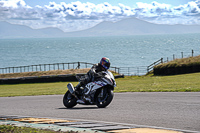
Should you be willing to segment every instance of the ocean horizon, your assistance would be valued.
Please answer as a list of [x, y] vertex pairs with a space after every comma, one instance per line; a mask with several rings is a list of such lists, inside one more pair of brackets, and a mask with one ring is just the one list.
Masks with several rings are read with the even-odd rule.
[[37, 38], [15, 39], [0, 39], [0, 68], [32, 65], [45, 64], [60, 63], [79, 62], [98, 63], [102, 57], [108, 57], [111, 62], [111, 66], [118, 67], [132, 67], [147, 66], [158, 60], [162, 58], [165, 60], [173, 60], [174, 57], [179, 58], [192, 56], [192, 49], [194, 52], [194, 56], [200, 55], [200, 34], [171, 34], [167, 35], [140, 35], [130, 36], [96, 37], [80, 37], [58, 38]]

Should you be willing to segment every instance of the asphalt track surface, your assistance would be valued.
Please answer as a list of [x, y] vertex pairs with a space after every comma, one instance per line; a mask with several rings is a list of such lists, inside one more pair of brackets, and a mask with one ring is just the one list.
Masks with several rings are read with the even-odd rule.
[[5, 97], [0, 97], [0, 115], [10, 115], [29, 116], [44, 117], [65, 118], [76, 119], [89, 120], [111, 122], [123, 123], [132, 124], [152, 126], [170, 128], [186, 130], [195, 131], [200, 131], [200, 92], [159, 92], [137, 92], [135, 93], [115, 93], [114, 98], [112, 102], [107, 108], [99, 109], [94, 105], [90, 106], [82, 105], [78, 105], [72, 109], [68, 109], [63, 106], [62, 101], [63, 95], [36, 96]]

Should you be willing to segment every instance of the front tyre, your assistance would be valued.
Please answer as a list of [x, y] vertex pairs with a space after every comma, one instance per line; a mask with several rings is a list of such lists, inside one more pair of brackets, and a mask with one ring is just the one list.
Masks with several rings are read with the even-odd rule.
[[77, 105], [77, 101], [76, 103], [77, 99], [69, 92], [69, 89], [65, 94], [63, 98], [63, 103], [66, 108], [71, 108]]
[[106, 89], [101, 89], [97, 91], [96, 101], [96, 105], [100, 108], [104, 108], [110, 104], [113, 98], [114, 94], [112, 90], [110, 89], [104, 88]]

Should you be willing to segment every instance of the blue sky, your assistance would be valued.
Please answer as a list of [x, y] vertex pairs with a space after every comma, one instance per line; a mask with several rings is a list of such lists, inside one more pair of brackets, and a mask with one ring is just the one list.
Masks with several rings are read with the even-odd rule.
[[77, 1], [77, 0], [19, 0], [0, 0], [0, 21], [6, 21], [10, 23], [24, 25], [28, 26], [34, 29], [44, 28], [49, 27], [55, 27], [67, 32], [82, 30], [90, 28], [104, 21], [109, 21], [114, 22], [129, 18], [135, 18], [157, 24], [167, 24], [172, 25], [176, 24], [191, 25], [200, 25], [200, 0], [153, 0], [155, 1], [147, 0], [111, 0], [107, 1], [99, 0], [94, 1], [82, 0]]
[[[101, 0], [78, 0], [83, 3], [90, 2], [95, 4], [99, 4], [105, 2], [107, 2], [111, 4], [111, 5], [115, 5], [115, 6], [119, 4], [117, 3], [121, 3], [125, 5], [134, 6], [137, 2], [141, 2], [150, 4], [151, 2], [156, 1], [159, 3], [171, 4], [172, 5], [176, 6], [184, 4], [186, 4], [191, 1], [193, 0], [111, 0], [107, 1]], [[50, 4], [48, 3], [53, 1], [51, 0], [25, 0], [26, 3], [31, 6], [40, 5], [40, 6]], [[58, 3], [63, 2], [68, 3], [78, 1], [76, 0], [57, 0], [54, 2]]]

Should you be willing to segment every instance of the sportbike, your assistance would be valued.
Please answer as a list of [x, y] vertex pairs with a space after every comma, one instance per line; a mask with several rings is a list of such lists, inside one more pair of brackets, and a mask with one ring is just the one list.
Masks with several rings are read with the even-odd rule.
[[[97, 105], [97, 107], [102, 108], [104, 108], [110, 104], [112, 100], [114, 95], [113, 90], [114, 92], [114, 87], [116, 87], [116, 83], [114, 77], [112, 73], [108, 71], [107, 71], [100, 72], [99, 77], [99, 78], [93, 82], [89, 82], [89, 83], [85, 85], [80, 87], [80, 89], [78, 89], [74, 88], [72, 84], [70, 82], [67, 86], [68, 90], [65, 94], [63, 98], [63, 102], [64, 106], [68, 108], [72, 108], [78, 104], [89, 105]], [[81, 78], [82, 77], [78, 77], [77, 78], [80, 82]], [[85, 102], [80, 102], [80, 101], [84, 101]]]

